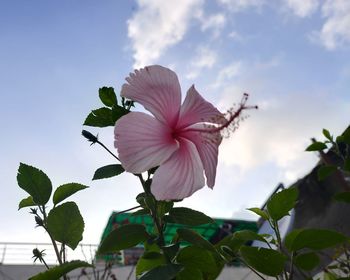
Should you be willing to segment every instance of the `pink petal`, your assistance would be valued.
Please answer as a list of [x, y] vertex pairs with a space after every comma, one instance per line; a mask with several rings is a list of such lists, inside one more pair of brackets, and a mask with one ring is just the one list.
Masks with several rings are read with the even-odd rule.
[[199, 122], [205, 122], [218, 123], [222, 120], [223, 116], [213, 105], [205, 100], [197, 91], [194, 86], [191, 86], [187, 93], [185, 100], [181, 107], [179, 120], [177, 126], [178, 128], [182, 128]]
[[205, 182], [203, 172], [203, 166], [196, 148], [192, 142], [182, 138], [180, 138], [180, 148], [172, 155], [170, 159], [161, 165], [157, 170], [154, 175], [151, 187], [151, 191], [157, 200], [176, 200], [191, 196], [196, 191], [204, 186]]
[[211, 133], [195, 132], [191, 131], [182, 133], [182, 137], [186, 138], [194, 143], [198, 151], [201, 161], [202, 161], [207, 181], [206, 183], [208, 187], [213, 188], [215, 183], [217, 165], [218, 161], [218, 148], [222, 140], [222, 137], [219, 132], [215, 133]]
[[171, 126], [175, 125], [177, 121], [179, 113], [181, 101], [181, 91], [177, 75], [169, 69], [156, 65], [149, 66], [130, 74], [130, 77], [126, 78], [128, 83], [124, 84], [121, 91], [121, 96], [122, 96], [140, 103], [158, 119], [158, 120]]
[[125, 170], [134, 173], [141, 173], [161, 164], [170, 158], [173, 153], [178, 149], [179, 143], [172, 138], [170, 128], [151, 116], [140, 112], [130, 112], [117, 121], [115, 128], [115, 146], [118, 150], [120, 160]]

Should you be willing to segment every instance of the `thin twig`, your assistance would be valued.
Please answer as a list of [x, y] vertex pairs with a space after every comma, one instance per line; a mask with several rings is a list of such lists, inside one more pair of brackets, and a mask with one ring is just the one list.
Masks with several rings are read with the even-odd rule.
[[116, 159], [120, 162], [120, 159], [106, 147], [103, 143], [98, 140], [95, 142], [99, 144], [109, 153]]
[[259, 277], [264, 280], [266, 280], [265, 278], [252, 267], [245, 262], [241, 257], [240, 260], [245, 266], [246, 266]]
[[139, 205], [134, 207], [118, 212], [117, 212], [112, 215], [116, 216], [120, 214], [122, 214], [136, 209], [141, 208], [141, 205]]

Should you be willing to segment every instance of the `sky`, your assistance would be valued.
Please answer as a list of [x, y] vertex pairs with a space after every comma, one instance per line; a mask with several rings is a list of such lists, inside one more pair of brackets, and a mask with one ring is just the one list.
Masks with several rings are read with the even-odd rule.
[[[81, 130], [86, 129], [99, 135], [99, 139], [113, 150], [113, 128], [102, 129], [83, 127], [82, 123], [91, 110], [102, 106], [98, 98], [98, 87], [113, 86], [118, 93], [130, 72], [146, 65], [159, 64], [176, 71], [181, 84], [183, 97], [188, 88], [194, 83], [199, 92], [222, 111], [229, 109], [240, 100], [244, 91], [250, 94], [249, 104], [259, 105], [259, 110], [249, 111], [249, 118], [242, 123], [240, 128], [223, 141], [220, 147], [216, 184], [213, 190], [205, 187], [180, 204], [216, 217], [255, 220], [255, 216], [249, 213], [245, 208], [261, 206], [280, 182], [287, 186], [307, 174], [318, 161], [317, 155], [304, 152], [312, 137], [322, 140], [321, 128], [326, 128], [336, 135], [340, 133], [349, 125], [350, 105], [350, 0], [179, 0], [175, 1], [153, 0], [119, 1], [68, 0], [54, 1], [5, 0], [0, 2], [0, 95], [1, 99], [0, 122], [0, 174], [1, 182], [0, 241], [34, 242], [49, 241], [41, 229], [35, 229], [33, 218], [26, 209], [17, 210], [19, 201], [28, 195], [17, 185], [16, 176], [20, 161], [40, 168], [50, 177], [54, 187], [70, 182], [78, 182], [90, 187], [72, 196], [71, 200], [76, 201], [85, 220], [84, 243], [98, 243], [111, 211], [120, 211], [137, 205], [134, 197], [143, 190], [133, 175], [125, 173], [114, 178], [97, 181], [91, 180], [95, 170], [102, 166], [115, 163], [114, 159], [98, 146], [91, 146], [81, 135]], [[143, 110], [139, 105], [135, 110]]]

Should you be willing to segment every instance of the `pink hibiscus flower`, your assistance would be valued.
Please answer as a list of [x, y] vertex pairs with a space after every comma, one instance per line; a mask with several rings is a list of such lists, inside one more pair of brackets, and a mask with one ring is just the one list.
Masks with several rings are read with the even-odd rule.
[[220, 134], [221, 129], [228, 126], [239, 115], [238, 111], [227, 120], [212, 104], [203, 99], [193, 86], [188, 91], [184, 101], [181, 106], [181, 92], [177, 75], [171, 70], [157, 65], [145, 67], [145, 68], [130, 74], [122, 88], [121, 96], [137, 102], [144, 106], [154, 116], [141, 112], [131, 112], [117, 121], [115, 127], [115, 146], [118, 150], [119, 158], [126, 171], [138, 174], [146, 171], [154, 167], [159, 166], [152, 178], [151, 191], [157, 200], [175, 200], [182, 199], [191, 195], [205, 185], [204, 172], [207, 186], [213, 188], [215, 180], [218, 157], [218, 148], [222, 138]]

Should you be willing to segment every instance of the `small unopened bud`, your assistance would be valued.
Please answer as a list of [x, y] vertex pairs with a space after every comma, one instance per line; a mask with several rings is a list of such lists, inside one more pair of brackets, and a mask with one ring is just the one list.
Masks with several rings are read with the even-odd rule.
[[84, 130], [82, 130], [82, 134], [88, 141], [92, 142], [91, 145], [96, 143], [97, 141], [98, 143], [98, 137], [94, 135], [88, 131]]
[[43, 226], [44, 225], [43, 221], [39, 216], [35, 216], [35, 220], [37, 225], [37, 227]]
[[47, 254], [44, 253], [45, 250], [40, 251], [40, 250], [36, 248], [34, 249], [33, 250], [33, 257], [31, 258], [34, 258], [34, 263], [37, 259], [38, 260], [41, 262], [43, 261], [43, 257]]
[[35, 215], [37, 214], [37, 209], [35, 208], [30, 208], [31, 211], [28, 213]]

